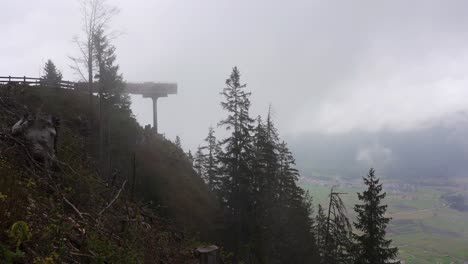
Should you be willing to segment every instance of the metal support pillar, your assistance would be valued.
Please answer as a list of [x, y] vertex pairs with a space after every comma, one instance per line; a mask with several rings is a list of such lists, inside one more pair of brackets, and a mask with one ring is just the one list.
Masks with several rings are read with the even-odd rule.
[[156, 134], [158, 133], [157, 115], [157, 103], [158, 97], [152, 97], [153, 103], [153, 129]]

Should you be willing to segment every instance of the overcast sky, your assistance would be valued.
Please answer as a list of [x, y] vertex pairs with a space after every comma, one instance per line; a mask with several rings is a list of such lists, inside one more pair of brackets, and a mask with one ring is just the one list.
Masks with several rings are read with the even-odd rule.
[[[219, 104], [221, 98], [219, 94], [233, 66], [238, 66], [242, 74], [242, 78], [252, 92], [252, 115], [266, 114], [269, 103], [273, 105], [274, 115], [281, 134], [292, 140], [308, 134], [347, 134], [356, 132], [409, 131], [426, 127], [453, 113], [468, 110], [468, 1], [345, 1], [203, 0], [130, 0], [108, 0], [109, 4], [118, 6], [121, 11], [112, 22], [111, 27], [123, 33], [115, 41], [121, 71], [127, 81], [163, 81], [178, 82], [179, 94], [159, 100], [159, 128], [168, 138], [181, 137], [184, 146], [192, 149], [202, 142], [210, 125], [215, 125], [225, 115]], [[78, 54], [71, 38], [81, 35], [79, 2], [71, 0], [2, 1], [0, 21], [1, 42], [0, 75], [39, 76], [44, 62], [51, 58], [69, 81], [78, 79], [68, 67], [70, 62], [67, 56]], [[151, 102], [147, 99], [135, 99], [134, 112], [142, 124], [151, 123]], [[367, 152], [362, 152], [361, 159], [367, 158]]]

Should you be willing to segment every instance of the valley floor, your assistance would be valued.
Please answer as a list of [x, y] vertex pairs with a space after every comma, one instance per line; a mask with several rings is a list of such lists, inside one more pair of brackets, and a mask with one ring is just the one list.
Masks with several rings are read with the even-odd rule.
[[[388, 205], [388, 216], [392, 217], [388, 230], [388, 237], [394, 240], [393, 244], [399, 248], [399, 256], [406, 264], [461, 263], [468, 263], [468, 212], [461, 212], [450, 208], [440, 196], [457, 191], [465, 191], [466, 183], [442, 187], [435, 184], [413, 185], [400, 182], [384, 183], [384, 190], [388, 185], [386, 201]], [[330, 188], [337, 183], [312, 180], [302, 180], [303, 189], [309, 190], [314, 199], [314, 204], [321, 204], [326, 206]], [[359, 202], [356, 193], [362, 191], [364, 187], [358, 182], [349, 183], [339, 182], [337, 190], [347, 193], [343, 197], [351, 219], [355, 217], [353, 206]]]

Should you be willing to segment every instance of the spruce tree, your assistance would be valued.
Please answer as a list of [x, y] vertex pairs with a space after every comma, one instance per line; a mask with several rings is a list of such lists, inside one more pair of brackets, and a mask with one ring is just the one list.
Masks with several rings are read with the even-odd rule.
[[286, 142], [282, 141], [282, 142], [278, 144], [278, 160], [279, 164], [278, 187], [278, 199], [283, 200], [281, 201], [293, 200], [297, 202], [302, 200], [304, 191], [295, 184], [299, 178], [299, 173], [295, 166], [295, 160], [292, 154], [287, 146]]
[[177, 135], [175, 139], [175, 142], [174, 143], [176, 147], [180, 150], [182, 150], [181, 140], [179, 136]]
[[317, 214], [315, 218], [315, 223], [314, 230], [316, 246], [318, 253], [319, 256], [321, 261], [320, 262], [321, 264], [325, 264], [325, 260], [326, 248], [325, 243], [327, 227], [327, 217], [323, 208], [319, 203]]
[[[217, 157], [219, 161], [218, 175], [221, 182], [218, 194], [225, 213], [225, 244], [236, 256], [235, 262], [254, 263], [313, 263], [318, 259], [314, 239], [311, 197], [297, 185], [299, 173], [295, 166], [295, 161], [285, 142], [280, 143], [279, 137], [269, 112], [266, 122], [258, 116], [256, 128], [253, 127], [254, 120], [249, 116], [250, 100], [250, 93], [245, 91], [246, 85], [241, 83], [238, 69], [234, 68], [222, 93], [224, 100], [220, 105], [228, 112], [228, 116], [218, 124], [223, 127], [230, 133], [228, 137], [220, 141], [221, 148]], [[217, 142], [209, 136], [206, 141]]]
[[250, 246], [252, 206], [252, 174], [251, 170], [252, 156], [252, 141], [253, 119], [249, 116], [250, 100], [250, 93], [245, 91], [246, 85], [241, 83], [239, 70], [235, 66], [230, 76], [225, 83], [226, 85], [221, 94], [225, 97], [221, 103], [221, 107], [228, 112], [228, 116], [223, 120], [219, 122], [219, 126], [225, 127], [226, 130], [231, 132], [230, 136], [221, 141], [223, 148], [220, 158], [222, 165], [222, 186], [220, 194], [225, 204], [226, 220], [229, 229], [232, 233], [230, 237], [234, 252], [239, 257], [247, 259], [251, 253]]
[[204, 153], [203, 152], [201, 147], [199, 146], [197, 150], [193, 159], [193, 167], [195, 170], [198, 176], [202, 178], [205, 182], [208, 182], [208, 178], [207, 180], [206, 175], [204, 168], [205, 168], [206, 158]]
[[273, 213], [277, 212], [275, 208], [277, 200], [275, 195], [275, 184], [273, 183], [277, 178], [277, 155], [275, 145], [277, 142], [268, 137], [269, 132], [266, 125], [259, 115], [257, 118], [257, 125], [255, 129], [253, 147], [254, 153], [254, 157], [252, 169], [254, 177], [252, 182], [253, 186], [254, 216], [251, 221], [254, 222], [255, 232], [255, 256], [258, 262], [263, 263], [276, 263], [279, 261], [275, 254], [278, 254], [276, 246], [274, 218]]
[[194, 158], [191, 152], [191, 150], [189, 150], [186, 154], [188, 160], [193, 167], [194, 164]]
[[124, 93], [124, 84], [123, 77], [119, 72], [119, 67], [116, 63], [116, 59], [115, 48], [110, 41], [103, 29], [98, 29], [94, 36], [94, 57], [96, 61], [97, 68], [97, 72], [94, 77], [98, 80], [99, 96], [104, 100], [107, 105], [123, 109], [129, 111], [130, 101], [128, 94]]
[[124, 93], [124, 84], [122, 74], [119, 73], [119, 67], [116, 63], [116, 59], [115, 48], [108, 38], [103, 28], [98, 28], [93, 35], [93, 53], [94, 63], [97, 67], [96, 75], [94, 76], [97, 81], [99, 100], [99, 146], [100, 168], [101, 174], [109, 179], [111, 177], [110, 173], [112, 165], [111, 162], [112, 160], [111, 155], [113, 142], [119, 141], [122, 139], [116, 139], [117, 133], [110, 133], [112, 124], [113, 113], [116, 111], [122, 111], [126, 113], [130, 113], [130, 100], [127, 94]]
[[42, 78], [41, 82], [42, 84], [47, 86], [56, 88], [60, 88], [60, 83], [62, 80], [62, 76], [61, 72], [57, 69], [54, 63], [49, 59], [46, 63], [43, 69], [44, 73], [44, 75], [40, 78]]
[[206, 181], [208, 185], [210, 191], [214, 192], [219, 190], [220, 186], [220, 180], [218, 175], [219, 173], [219, 161], [218, 157], [221, 152], [220, 146], [217, 141], [213, 127], [209, 127], [208, 135], [205, 139], [206, 145], [202, 148], [207, 152], [206, 156], [204, 164], [203, 163], [203, 168], [206, 174]]
[[258, 165], [260, 168], [260, 173], [261, 177], [257, 177], [259, 182], [259, 187], [264, 193], [266, 199], [274, 203], [274, 193], [276, 193], [278, 188], [278, 183], [280, 176], [278, 173], [280, 169], [279, 159], [280, 151], [278, 147], [279, 141], [279, 137], [278, 132], [271, 117], [271, 112], [269, 109], [266, 122], [262, 123], [261, 116], [258, 117], [258, 123], [256, 131], [256, 158]]
[[354, 223], [355, 228], [361, 232], [355, 235], [355, 240], [357, 241], [356, 260], [355, 264], [373, 264], [400, 263], [395, 261], [398, 251], [397, 247], [391, 247], [392, 240], [385, 238], [387, 225], [391, 219], [385, 216], [387, 205], [381, 203], [387, 194], [382, 191], [382, 184], [379, 183], [379, 179], [375, 175], [375, 171], [371, 168], [367, 176], [363, 178], [364, 182], [367, 186], [367, 190], [358, 194], [358, 198], [364, 204], [357, 204], [354, 208], [357, 214], [357, 222]]
[[274, 256], [281, 261], [278, 263], [304, 263], [305, 259], [309, 263], [315, 263], [317, 256], [317, 251], [315, 246], [313, 229], [312, 208], [311, 197], [300, 187], [296, 184], [299, 178], [299, 173], [295, 166], [295, 160], [286, 143], [282, 141], [276, 144], [277, 159], [278, 165], [276, 176], [274, 183], [275, 187], [274, 198], [275, 196], [275, 203], [272, 214], [274, 226], [273, 231], [275, 237], [280, 237], [283, 239], [274, 241], [276, 250]]

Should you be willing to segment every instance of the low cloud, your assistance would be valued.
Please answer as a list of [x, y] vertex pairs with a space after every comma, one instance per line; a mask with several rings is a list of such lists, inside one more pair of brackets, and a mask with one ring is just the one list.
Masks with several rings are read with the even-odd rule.
[[374, 144], [369, 146], [363, 147], [358, 150], [356, 154], [356, 161], [360, 162], [368, 167], [376, 167], [383, 168], [388, 166], [392, 162], [393, 156], [392, 150], [390, 148], [382, 146], [379, 144]]

